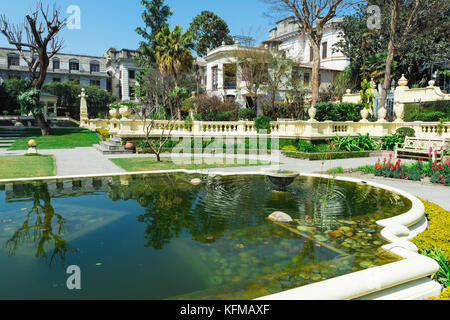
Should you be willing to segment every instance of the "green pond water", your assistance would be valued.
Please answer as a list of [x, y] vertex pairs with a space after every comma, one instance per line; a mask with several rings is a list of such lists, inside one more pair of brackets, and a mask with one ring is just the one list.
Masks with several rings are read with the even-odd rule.
[[[56, 181], [37, 183], [0, 185], [0, 299], [252, 299], [401, 259], [382, 250], [381, 246], [386, 243], [380, 236], [376, 221], [406, 212], [411, 208], [411, 201], [396, 194], [366, 185], [314, 178], [299, 177], [285, 192], [280, 192], [263, 176], [206, 177], [183, 174], [161, 174], [156, 175]], [[81, 268], [81, 290], [68, 290], [66, 268], [72, 264]], [[275, 223], [266, 218], [275, 211], [281, 211], [291, 215], [295, 222], [288, 224]], [[189, 182], [195, 177], [201, 177], [204, 182], [196, 187]]]

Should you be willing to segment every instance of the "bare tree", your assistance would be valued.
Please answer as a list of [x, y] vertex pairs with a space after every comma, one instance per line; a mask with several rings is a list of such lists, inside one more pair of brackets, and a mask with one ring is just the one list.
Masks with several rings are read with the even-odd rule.
[[32, 88], [37, 90], [33, 98], [36, 102], [36, 106], [32, 111], [34, 116], [38, 123], [43, 135], [48, 135], [52, 133], [50, 126], [46, 123], [41, 106], [39, 109], [40, 91], [45, 81], [47, 75], [47, 71], [51, 58], [61, 50], [63, 46], [63, 41], [56, 36], [68, 23], [67, 19], [60, 18], [60, 10], [54, 5], [51, 11], [48, 6], [45, 9], [39, 0], [34, 10], [30, 14], [26, 14], [24, 23], [20, 24], [11, 24], [5, 15], [0, 15], [0, 31], [7, 39], [9, 43], [17, 48], [21, 57], [27, 64]]
[[[396, 50], [398, 50], [404, 45], [408, 35], [415, 27], [419, 17], [422, 16], [424, 11], [429, 10], [433, 10], [440, 1], [434, 0], [389, 0], [391, 9], [390, 30], [390, 37], [388, 46], [388, 50], [385, 69], [385, 73], [380, 100], [380, 106], [385, 106], [387, 95], [387, 91], [391, 85], [392, 63], [393, 63]], [[408, 11], [407, 16], [407, 21], [405, 26], [400, 33], [397, 29], [402, 11]]]
[[243, 89], [246, 89], [248, 95], [251, 99], [259, 117], [264, 115], [262, 106], [258, 103], [258, 99], [261, 89], [268, 84], [269, 70], [269, 63], [268, 59], [270, 54], [268, 50], [251, 47], [240, 47], [234, 51], [234, 63], [236, 64], [237, 76], [241, 81], [236, 82], [243, 84]]
[[145, 137], [145, 142], [156, 156], [158, 162], [161, 162], [161, 154], [165, 145], [169, 142], [174, 125], [175, 117], [175, 112], [172, 101], [170, 97], [170, 93], [174, 86], [173, 76], [163, 75], [158, 69], [150, 68], [138, 79], [139, 84], [136, 88], [136, 92], [142, 104], [137, 113], [143, 122], [143, 129]]
[[313, 105], [319, 100], [319, 84], [320, 64], [321, 60], [320, 51], [325, 25], [330, 21], [352, 7], [357, 3], [362, 1], [338, 0], [261, 0], [271, 5], [273, 10], [282, 14], [294, 14], [298, 22], [300, 28], [309, 38], [313, 54], [313, 61], [311, 82], [312, 96], [312, 103]]

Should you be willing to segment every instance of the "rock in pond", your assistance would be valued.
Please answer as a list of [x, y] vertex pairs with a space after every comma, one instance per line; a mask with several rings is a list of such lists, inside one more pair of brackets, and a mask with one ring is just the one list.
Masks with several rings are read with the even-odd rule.
[[272, 213], [268, 218], [271, 220], [279, 222], [285, 222], [290, 223], [288, 222], [293, 222], [293, 220], [290, 216], [285, 213], [277, 211], [277, 212]]
[[201, 179], [197, 178], [191, 180], [191, 184], [195, 186], [200, 185], [202, 183]]

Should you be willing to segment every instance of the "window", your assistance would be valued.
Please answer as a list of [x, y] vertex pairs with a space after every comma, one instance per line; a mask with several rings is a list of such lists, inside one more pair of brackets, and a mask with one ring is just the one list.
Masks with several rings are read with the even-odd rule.
[[19, 66], [20, 64], [20, 59], [18, 55], [8, 55], [8, 67], [11, 66]]
[[56, 58], [52, 60], [53, 66], [53, 70], [56, 70], [60, 69], [60, 60]]
[[129, 79], [135, 79], [136, 74], [135, 70], [129, 70]]
[[15, 79], [20, 80], [21, 80], [21, 77], [16, 75], [9, 75], [8, 79], [11, 80]]
[[90, 86], [95, 86], [100, 87], [101, 83], [100, 80], [90, 80]]
[[310, 48], [310, 62], [314, 61], [313, 60], [314, 54], [312, 46]]
[[225, 102], [231, 103], [235, 103], [236, 97], [233, 95], [226, 95], [225, 98]]
[[95, 61], [92, 61], [90, 64], [90, 70], [91, 74], [93, 72], [100, 72], [100, 66], [99, 62]]
[[61, 82], [61, 78], [53, 78], [53, 82]]
[[212, 90], [218, 90], [218, 66], [216, 66], [212, 68]]
[[322, 58], [325, 59], [327, 58], [327, 53], [328, 47], [327, 42], [323, 42], [325, 43], [322, 43]]
[[224, 88], [227, 89], [236, 89], [236, 65], [234, 64], [225, 64], [224, 67]]
[[310, 85], [310, 73], [304, 73], [304, 85]]
[[79, 66], [80, 68], [79, 61], [77, 60], [70, 60], [69, 63], [69, 70], [72, 71], [79, 71]]

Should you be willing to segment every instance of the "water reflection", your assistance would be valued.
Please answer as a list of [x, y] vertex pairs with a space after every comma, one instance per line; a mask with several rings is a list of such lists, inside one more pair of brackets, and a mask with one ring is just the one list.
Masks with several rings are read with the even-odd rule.
[[[32, 199], [32, 203], [31, 208], [24, 208], [26, 212], [25, 218], [18, 229], [14, 233], [12, 237], [6, 241], [4, 247], [8, 249], [10, 255], [14, 255], [19, 247], [30, 242], [35, 246], [35, 257], [44, 259], [45, 262], [50, 265], [57, 261], [64, 261], [68, 251], [73, 251], [63, 237], [66, 231], [66, 221], [61, 214], [56, 213], [51, 203], [51, 198], [46, 184], [31, 184], [24, 187], [25, 194], [31, 195]], [[46, 254], [49, 249], [50, 255]]]

